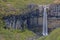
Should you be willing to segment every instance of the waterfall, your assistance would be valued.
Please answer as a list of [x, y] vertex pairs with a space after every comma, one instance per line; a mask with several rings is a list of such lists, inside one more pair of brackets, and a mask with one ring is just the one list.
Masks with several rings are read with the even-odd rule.
[[46, 11], [47, 7], [45, 4], [43, 7], [44, 8], [43, 17], [43, 36], [44, 36], [48, 35], [48, 31], [47, 22], [47, 9]]
[[[5, 19], [6, 25], [7, 27], [11, 27], [17, 29], [19, 28], [19, 29], [24, 29], [24, 25], [27, 23], [27, 25], [29, 28], [31, 28], [30, 22], [31, 24], [38, 24], [38, 15], [37, 15], [38, 13], [34, 15], [37, 15], [37, 18], [34, 18], [35, 19], [31, 18], [31, 16], [32, 14], [30, 15], [29, 13], [28, 15], [26, 13], [27, 17], [25, 17], [24, 15], [15, 15], [15, 16], [13, 15], [12, 16], [8, 17]], [[48, 27], [47, 27], [47, 8], [49, 7], [46, 5], [43, 6], [43, 5], [39, 5], [38, 7], [39, 7], [39, 11], [40, 13], [43, 13], [43, 31], [42, 31], [43, 36], [45, 36], [48, 35]], [[34, 13], [35, 13], [35, 12]], [[40, 14], [39, 15], [40, 15]], [[35, 16], [34, 16], [35, 17]], [[32, 19], [32, 20], [31, 20]], [[27, 21], [26, 21], [27, 20]], [[25, 21], [26, 21], [26, 22]], [[32, 22], [32, 23], [31, 22]], [[34, 26], [35, 26], [35, 25]]]

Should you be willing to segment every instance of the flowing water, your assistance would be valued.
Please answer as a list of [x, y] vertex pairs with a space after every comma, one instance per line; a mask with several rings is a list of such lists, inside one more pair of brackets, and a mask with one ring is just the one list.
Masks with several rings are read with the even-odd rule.
[[43, 6], [44, 10], [43, 15], [43, 34], [44, 36], [48, 35], [48, 31], [47, 24], [47, 7], [45, 6]]

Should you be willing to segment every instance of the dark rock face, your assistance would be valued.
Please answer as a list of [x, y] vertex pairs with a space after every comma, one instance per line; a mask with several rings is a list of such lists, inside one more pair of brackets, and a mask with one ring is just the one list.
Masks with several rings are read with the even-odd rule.
[[50, 25], [53, 29], [54, 26], [55, 28], [60, 26], [59, 23], [60, 25], [60, 4], [52, 4], [49, 6], [48, 17], [48, 25], [50, 28]]
[[[6, 17], [4, 17], [4, 20], [6, 24], [6, 27], [9, 27], [9, 28], [20, 29], [24, 26], [24, 22], [26, 18], [24, 16], [21, 16], [21, 15], [10, 15], [10, 16], [6, 16]], [[21, 27], [21, 26], [23, 26]], [[23, 24], [23, 25], [22, 25]]]
[[27, 25], [29, 29], [30, 28], [33, 26], [37, 26], [38, 24], [39, 12], [39, 10], [37, 8], [36, 10], [31, 12], [27, 14], [21, 15], [14, 15], [6, 16], [3, 18], [6, 24], [6, 27], [18, 28], [19, 29], [23, 27], [25, 26], [23, 25]]
[[53, 16], [58, 17], [59, 16], [60, 18], [60, 4], [53, 4], [49, 6], [49, 10], [48, 15], [50, 15], [52, 18]]

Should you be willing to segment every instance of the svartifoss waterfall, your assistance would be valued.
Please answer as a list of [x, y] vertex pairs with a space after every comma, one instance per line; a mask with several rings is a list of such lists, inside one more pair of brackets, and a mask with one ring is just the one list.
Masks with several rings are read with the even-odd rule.
[[[49, 35], [47, 34], [49, 33], [54, 29], [60, 26], [59, 23], [60, 25], [60, 4], [56, 5], [57, 4], [53, 4], [51, 5], [34, 5], [30, 6], [32, 5], [28, 6], [28, 8], [26, 9], [26, 13], [25, 11], [21, 13], [23, 14], [16, 15], [13, 15], [11, 14], [3, 17], [3, 19], [5, 23], [5, 27], [3, 28], [5, 28], [12, 29], [10, 28], [14, 29], [18, 29], [24, 31], [22, 30], [27, 29], [37, 34], [38, 35], [43, 36], [41, 35], [45, 36]], [[48, 17], [48, 21], [47, 19]], [[35, 8], [36, 8], [36, 9], [35, 10]], [[28, 12], [27, 13], [27, 11], [28, 11]], [[55, 23], [55, 21], [56, 21], [56, 22]], [[50, 27], [50, 25], [51, 25], [51, 26]]]
[[45, 6], [47, 5], [43, 6], [44, 11], [43, 14], [43, 34], [44, 36], [48, 35], [48, 31], [47, 22], [47, 6]]
[[[32, 11], [24, 14], [19, 14], [19, 15], [10, 15], [10, 16], [6, 16], [6, 17], [4, 17], [4, 20], [7, 28], [21, 29], [21, 30], [24, 30], [24, 28], [26, 28], [27, 27], [29, 30], [36, 32], [36, 34], [41, 34], [42, 35], [43, 34], [43, 36], [45, 36], [48, 35], [48, 27], [47, 26], [48, 23], [47, 23], [47, 9], [49, 8], [49, 5], [38, 5], [38, 9]], [[25, 27], [25, 26], [27, 26]], [[36, 31], [37, 30], [37, 31]], [[41, 33], [40, 33], [41, 32]]]

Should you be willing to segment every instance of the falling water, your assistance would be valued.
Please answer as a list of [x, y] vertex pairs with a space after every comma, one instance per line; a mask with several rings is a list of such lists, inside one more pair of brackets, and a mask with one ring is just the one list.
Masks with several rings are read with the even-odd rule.
[[44, 36], [48, 35], [48, 31], [47, 24], [47, 9], [46, 11], [47, 7], [46, 5], [42, 7], [44, 8], [43, 16], [43, 36]]

